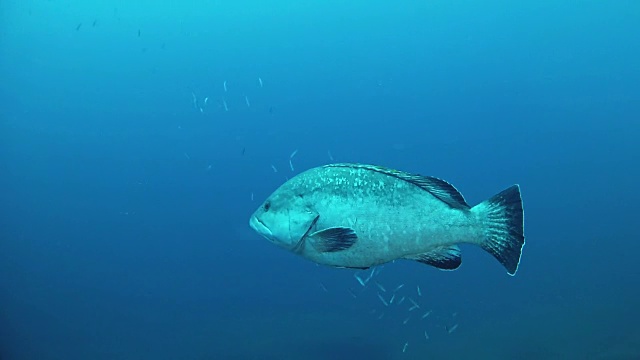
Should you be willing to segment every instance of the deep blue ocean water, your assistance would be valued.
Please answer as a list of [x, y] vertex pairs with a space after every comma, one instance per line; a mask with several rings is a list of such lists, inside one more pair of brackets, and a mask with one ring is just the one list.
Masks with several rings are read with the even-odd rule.
[[[204, 1], [162, 2], [156, 1], [2, 0], [0, 10], [0, 360], [29, 359], [270, 359], [640, 359], [640, 290], [638, 210], [640, 173], [640, 6], [637, 1]], [[331, 162], [369, 163], [446, 179], [461, 191], [474, 205], [517, 182], [524, 198], [526, 244], [517, 276], [511, 278], [493, 257], [471, 245], [463, 246], [463, 266], [451, 273], [406, 260], [384, 265], [363, 288], [353, 275], [366, 279], [372, 272], [322, 267], [270, 244], [248, 227], [249, 216], [273, 190], [300, 171]], [[408, 312], [409, 300], [385, 307], [375, 294], [382, 292], [374, 282], [391, 292], [417, 301], [421, 309]]]

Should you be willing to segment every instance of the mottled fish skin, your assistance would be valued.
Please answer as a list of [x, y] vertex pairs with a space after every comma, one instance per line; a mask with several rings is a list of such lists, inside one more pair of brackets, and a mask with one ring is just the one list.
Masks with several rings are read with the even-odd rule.
[[[268, 210], [288, 213], [291, 220], [281, 222], [279, 226], [290, 230], [289, 222], [296, 224], [293, 228], [299, 230], [288, 234], [288, 248], [305, 233], [298, 224], [305, 223], [310, 210], [320, 215], [313, 232], [330, 227], [345, 227], [353, 229], [359, 239], [351, 248], [338, 252], [318, 252], [312, 246], [306, 245], [300, 255], [321, 264], [342, 267], [364, 268], [381, 264], [409, 255], [427, 252], [441, 246], [475, 241], [479, 236], [479, 227], [475, 218], [470, 211], [451, 207], [430, 193], [417, 186], [380, 171], [375, 171], [369, 166], [353, 164], [334, 164], [311, 169], [293, 178], [276, 190], [267, 201], [271, 204]], [[259, 217], [264, 208], [264, 204], [254, 215]], [[276, 203], [284, 205], [274, 210]]]
[[[350, 164], [330, 164], [305, 171], [283, 184], [255, 211], [250, 220], [251, 227], [266, 238], [278, 245], [320, 264], [338, 267], [355, 268], [366, 268], [398, 259], [426, 253], [461, 243], [470, 243], [482, 246], [486, 231], [484, 220], [467, 205], [461, 195], [450, 185], [443, 181], [435, 179], [450, 187], [453, 197], [447, 198], [436, 191], [427, 191], [421, 184], [410, 180], [413, 175], [372, 165]], [[352, 229], [357, 236], [357, 240], [352, 246], [340, 251], [318, 251], [313, 234], [322, 230], [336, 227]], [[512, 265], [509, 274], [516, 273]], [[524, 243], [523, 236], [519, 251]]]

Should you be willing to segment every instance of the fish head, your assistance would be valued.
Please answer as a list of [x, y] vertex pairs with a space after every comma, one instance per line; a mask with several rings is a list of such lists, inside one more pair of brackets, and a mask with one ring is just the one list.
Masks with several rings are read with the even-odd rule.
[[319, 215], [303, 193], [294, 191], [285, 191], [281, 188], [268, 197], [256, 211], [252, 215], [249, 222], [252, 229], [273, 243], [286, 249], [298, 252], [303, 239], [311, 230], [317, 222]]

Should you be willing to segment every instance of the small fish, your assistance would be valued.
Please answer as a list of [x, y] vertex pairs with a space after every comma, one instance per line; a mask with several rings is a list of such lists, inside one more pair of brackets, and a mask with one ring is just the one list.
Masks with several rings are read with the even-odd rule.
[[76, 28], [76, 31], [79, 31], [82, 26], [82, 23], [79, 23]]
[[407, 349], [408, 345], [408, 342], [406, 342], [403, 347], [402, 352], [405, 353]]
[[407, 324], [411, 317], [410, 316], [408, 317], [403, 321], [403, 325], [406, 325]]
[[384, 317], [384, 313], [380, 313], [380, 315], [376, 318], [379, 320], [383, 318]]
[[244, 156], [246, 149], [244, 146], [242, 149], [241, 155]]
[[247, 107], [250, 107], [250, 103], [248, 98], [245, 94], [245, 100]]
[[398, 305], [400, 305], [404, 302], [405, 298], [405, 296], [402, 296], [398, 303]]
[[417, 308], [421, 308], [420, 307], [411, 297], [408, 297], [408, 299], [413, 305], [414, 306]]
[[[461, 264], [461, 251], [457, 244], [474, 244], [489, 253], [503, 265], [509, 275], [515, 275], [519, 265], [523, 247], [525, 243], [522, 200], [519, 185], [514, 185], [473, 207], [468, 204], [461, 193], [450, 184], [438, 178], [418, 175], [373, 165], [341, 163], [321, 166], [304, 171], [281, 185], [250, 215], [249, 224], [256, 232], [275, 244], [316, 263], [341, 268], [366, 269], [399, 259], [408, 259], [443, 270], [456, 270]], [[390, 247], [384, 238], [393, 238], [394, 246]]]
[[426, 330], [424, 332], [425, 339], [428, 340], [429, 340], [429, 336]]
[[[291, 171], [296, 171], [293, 168], [293, 157], [298, 153], [298, 149], [295, 149], [289, 156], [289, 166], [291, 169]], [[369, 281], [369, 279], [366, 280]]]
[[421, 318], [423, 319], [429, 316], [432, 312], [432, 310], [427, 311], [425, 314], [423, 314]]
[[391, 305], [392, 304], [395, 298], [395, 294], [393, 294], [390, 300]]
[[417, 292], [418, 296], [422, 296], [422, 294], [419, 286], [417, 286]]
[[330, 151], [328, 149], [327, 153], [330, 160], [330, 161], [334, 161], [334, 159]]
[[357, 294], [350, 288], [348, 288], [348, 291], [353, 298], [357, 298]]
[[205, 106], [207, 103], [209, 98], [207, 97], [205, 97], [204, 102]]
[[375, 282], [376, 286], [383, 292], [386, 292], [386, 290], [381, 284], [376, 281]]
[[97, 19], [95, 19], [92, 24], [92, 27], [95, 27], [97, 23]]
[[319, 285], [324, 292], [328, 292], [327, 288], [326, 287], [322, 282], [319, 282]]
[[372, 268], [370, 273], [365, 282], [367, 282], [367, 283], [372, 279], [376, 272], [376, 268], [374, 268], [376, 267]]
[[187, 160], [190, 160], [191, 159], [189, 155], [185, 152], [183, 154]]
[[407, 310], [410, 311], [412, 311], [416, 309], [419, 309], [419, 306], [415, 305], [411, 307]]
[[354, 276], [360, 284], [360, 285], [364, 287], [366, 285], [364, 281], [355, 273], [354, 272]]
[[400, 285], [396, 287], [393, 291], [393, 292], [397, 292], [399, 290], [403, 287], [404, 287], [404, 284], [400, 284]]
[[377, 294], [377, 295], [380, 300], [385, 306], [389, 306], [389, 304], [383, 297], [383, 296], [378, 293]]
[[229, 111], [226, 101], [227, 100], [223, 100], [223, 106], [225, 110], [225, 111]]
[[278, 172], [277, 168], [273, 165], [271, 165], [271, 167], [275, 174], [276, 173]]
[[254, 194], [252, 191], [251, 196], [251, 201], [254, 201]]
[[458, 327], [458, 324], [453, 325], [450, 329], [449, 327], [448, 330], [445, 326], [445, 328], [449, 334], [453, 333]]
[[141, 31], [142, 30], [138, 29], [137, 36], [140, 37], [141, 35]]
[[263, 85], [263, 82], [261, 78], [259, 76], [258, 79], [259, 85], [262, 89]]
[[227, 92], [227, 81], [225, 81], [227, 80], [223, 81], [223, 87], [225, 92]]
[[191, 93], [192, 95], [194, 107], [196, 109], [200, 108], [199, 107], [197, 102], [197, 98], [194, 92]]

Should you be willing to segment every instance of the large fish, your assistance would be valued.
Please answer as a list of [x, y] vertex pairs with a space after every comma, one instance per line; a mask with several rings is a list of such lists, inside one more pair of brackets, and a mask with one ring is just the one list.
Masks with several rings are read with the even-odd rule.
[[250, 225], [255, 231], [277, 245], [318, 263], [336, 267], [364, 269], [398, 259], [410, 259], [445, 270], [456, 270], [462, 262], [458, 244], [466, 243], [478, 245], [495, 257], [512, 276], [516, 273], [525, 241], [523, 229], [523, 209], [519, 186], [515, 185], [471, 208], [460, 193], [450, 184], [440, 179], [412, 174], [372, 165], [352, 164], [330, 164], [305, 171], [280, 186], [251, 216]]

